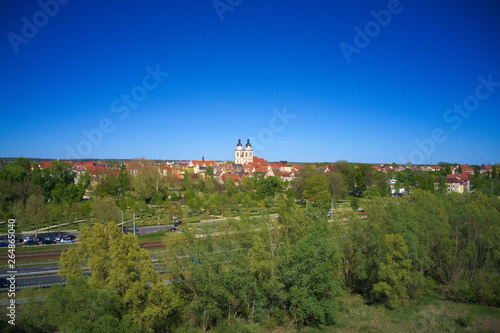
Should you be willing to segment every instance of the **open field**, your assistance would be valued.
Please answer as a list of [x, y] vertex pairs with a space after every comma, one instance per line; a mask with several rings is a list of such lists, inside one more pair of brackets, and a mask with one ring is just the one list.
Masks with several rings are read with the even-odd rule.
[[419, 332], [500, 332], [500, 309], [491, 307], [467, 304], [441, 300], [433, 296], [429, 296], [394, 310], [389, 310], [381, 305], [367, 305], [361, 297], [356, 295], [349, 295], [342, 298], [344, 304], [337, 325], [320, 329], [309, 328], [304, 330], [305, 333], [334, 332], [382, 332], [386, 333]]

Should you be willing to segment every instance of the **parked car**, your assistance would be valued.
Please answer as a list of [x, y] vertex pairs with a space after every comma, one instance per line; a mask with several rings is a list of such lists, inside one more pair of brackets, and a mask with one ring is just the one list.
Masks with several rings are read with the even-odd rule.
[[24, 242], [24, 246], [31, 246], [38, 245], [38, 243], [32, 239], [30, 240], [28, 240]]
[[10, 285], [11, 284], [10, 281], [5, 278], [0, 278], [0, 288], [8, 288]]
[[59, 242], [63, 240], [65, 238], [61, 235], [57, 235], [59, 236], [56, 236], [54, 240]]
[[57, 243], [53, 240], [48, 239], [44, 239], [42, 242], [42, 244], [47, 245], [52, 245]]
[[172, 227], [172, 229], [171, 227], [169, 231], [172, 232], [176, 232], [177, 230], [177, 228]]
[[69, 239], [65, 238], [61, 240], [61, 244], [73, 243], [75, 242], [71, 239]]
[[23, 242], [27, 242], [28, 241], [33, 240], [33, 238], [29, 236], [25, 236], [24, 238], [23, 236]]
[[49, 241], [55, 241], [55, 237], [53, 236], [49, 236], [51, 235], [47, 236], [44, 238], [44, 240]]
[[182, 224], [182, 221], [178, 220], [177, 219], [174, 223], [175, 228], [176, 227]]
[[41, 242], [45, 239], [43, 238], [45, 237], [39, 236], [34, 239], [36, 243], [37, 242]]
[[69, 234], [71, 235], [67, 235], [63, 238], [67, 239], [71, 239], [72, 240], [76, 239], [76, 236]]
[[0, 247], [8, 247], [8, 243], [2, 241], [1, 243], [0, 241]]

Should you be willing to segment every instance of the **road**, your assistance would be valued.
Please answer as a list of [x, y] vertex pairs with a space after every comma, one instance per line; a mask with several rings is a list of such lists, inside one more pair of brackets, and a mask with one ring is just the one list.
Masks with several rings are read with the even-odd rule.
[[[16, 283], [17, 287], [21, 288], [41, 286], [55, 284], [65, 282], [60, 276], [56, 275], [59, 268], [57, 265], [41, 265], [43, 266], [25, 267], [16, 267]], [[147, 234], [154, 233], [158, 231], [166, 231], [173, 227], [172, 223], [171, 225], [166, 225], [143, 227], [136, 229], [136, 232], [143, 234]], [[226, 221], [230, 218], [224, 218], [222, 219], [206, 220], [199, 222], [187, 224], [190, 226], [196, 226], [206, 223], [211, 224]], [[0, 277], [8, 277], [8, 269], [0, 269]], [[161, 264], [155, 263], [154, 266], [157, 271], [163, 272], [164, 268]], [[153, 262], [157, 261], [153, 254], [151, 257]], [[276, 218], [278, 214], [272, 214], [271, 217]], [[132, 231], [129, 227], [128, 232]], [[254, 218], [260, 217], [259, 215]]]
[[[18, 277], [29, 275], [34, 275], [51, 274], [56, 273], [58, 269], [58, 265], [47, 265], [47, 266], [25, 267], [17, 267], [15, 270]], [[0, 269], [0, 277], [7, 277], [11, 274], [6, 273], [12, 270], [6, 269]]]
[[[16, 269], [16, 286], [21, 289], [28, 287], [34, 287], [47, 285], [60, 283], [64, 282], [63, 278], [56, 274], [59, 268], [57, 265], [46, 265], [48, 266], [25, 267]], [[163, 264], [155, 263], [153, 266], [158, 272], [163, 273], [164, 269]], [[0, 277], [8, 278], [11, 275], [7, 273], [8, 269], [2, 269], [0, 272]], [[153, 257], [152, 261], [156, 262], [158, 260]], [[89, 272], [85, 272], [84, 275], [87, 276]]]

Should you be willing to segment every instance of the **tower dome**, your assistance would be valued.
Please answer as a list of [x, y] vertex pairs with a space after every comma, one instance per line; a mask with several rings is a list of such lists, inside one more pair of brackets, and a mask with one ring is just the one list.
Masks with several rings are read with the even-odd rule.
[[238, 142], [236, 146], [236, 150], [242, 150], [243, 148], [241, 143], [241, 139], [238, 139]]
[[241, 143], [241, 139], [238, 139], [238, 143], [234, 152], [234, 158], [235, 164], [243, 164], [252, 163], [253, 159], [253, 151], [252, 146], [249, 139], [248, 138], [245, 147], [244, 151]]

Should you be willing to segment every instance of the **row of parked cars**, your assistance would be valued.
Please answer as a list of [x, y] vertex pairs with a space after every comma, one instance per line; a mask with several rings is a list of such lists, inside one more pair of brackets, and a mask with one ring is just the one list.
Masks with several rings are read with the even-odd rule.
[[45, 236], [39, 236], [35, 238], [33, 238], [29, 236], [24, 237], [22, 243], [23, 241], [23, 246], [45, 245], [70, 243], [74, 243], [76, 236], [72, 235], [56, 235], [58, 236], [51, 235], [47, 235]]
[[182, 229], [178, 229], [177, 226], [178, 228], [181, 224], [182, 226], [182, 221], [177, 219], [174, 219], [174, 227], [170, 228], [169, 231], [171, 232], [175, 232], [182, 233]]

